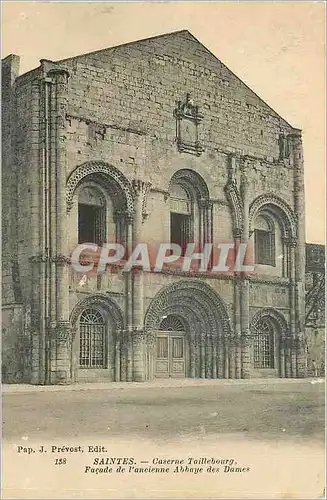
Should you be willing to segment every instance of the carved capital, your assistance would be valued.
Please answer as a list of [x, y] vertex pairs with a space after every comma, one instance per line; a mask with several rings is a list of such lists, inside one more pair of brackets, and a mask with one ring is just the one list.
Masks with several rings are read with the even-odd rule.
[[70, 257], [67, 257], [61, 254], [53, 255], [52, 255], [48, 252], [44, 253], [40, 253], [30, 257], [29, 260], [33, 263], [43, 263], [47, 262], [52, 263], [56, 263], [60, 265], [68, 265], [72, 262], [71, 261]]
[[238, 227], [234, 227], [236, 228], [233, 228], [233, 235], [234, 239], [241, 239], [242, 235], [242, 228]]
[[144, 328], [133, 328], [132, 333], [132, 338], [133, 344], [137, 344], [144, 343], [146, 340], [147, 336], [145, 330], [144, 332]]
[[292, 248], [296, 248], [297, 246], [297, 238], [295, 237], [285, 237], [283, 238], [282, 239], [283, 243], [288, 247]]
[[61, 321], [63, 322], [58, 322], [56, 326], [52, 329], [52, 333], [56, 339], [60, 341], [61, 342], [69, 342], [71, 339], [72, 330], [69, 321]]
[[199, 197], [198, 200], [199, 207], [209, 210], [212, 209], [213, 205], [213, 201], [206, 198]]
[[143, 180], [141, 179], [134, 179], [132, 182], [133, 189], [136, 196], [139, 197], [139, 196], [142, 197], [146, 196], [151, 187], [151, 183]]
[[249, 330], [246, 330], [241, 333], [241, 344], [244, 346], [248, 347], [252, 345], [253, 337], [253, 336]]

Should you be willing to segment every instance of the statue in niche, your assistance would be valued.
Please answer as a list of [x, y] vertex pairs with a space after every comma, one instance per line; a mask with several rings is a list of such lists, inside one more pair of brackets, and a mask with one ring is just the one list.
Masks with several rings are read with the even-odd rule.
[[290, 157], [290, 152], [289, 139], [285, 132], [286, 131], [282, 131], [279, 136], [278, 142], [279, 146], [279, 158], [280, 160], [287, 159]]

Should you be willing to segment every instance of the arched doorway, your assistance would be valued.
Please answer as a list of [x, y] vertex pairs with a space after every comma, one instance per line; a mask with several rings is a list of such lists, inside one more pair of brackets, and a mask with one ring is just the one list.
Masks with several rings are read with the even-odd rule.
[[163, 317], [158, 330], [156, 338], [155, 353], [155, 371], [154, 376], [157, 378], [184, 378], [187, 374], [188, 346], [187, 329], [182, 320], [175, 315], [170, 314]]
[[211, 286], [200, 280], [190, 279], [177, 281], [163, 288], [153, 299], [147, 311], [145, 319], [145, 331], [149, 348], [148, 370], [149, 378], [158, 377], [222, 378], [230, 377], [229, 362], [230, 353], [228, 347], [231, 336], [231, 324], [223, 301]]

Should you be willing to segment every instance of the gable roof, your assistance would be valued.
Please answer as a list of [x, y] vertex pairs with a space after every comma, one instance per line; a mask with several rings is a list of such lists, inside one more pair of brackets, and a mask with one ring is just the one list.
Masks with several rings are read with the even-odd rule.
[[211, 57], [234, 77], [242, 86], [248, 90], [250, 94], [257, 99], [277, 117], [283, 121], [285, 125], [296, 131], [300, 131], [300, 129], [294, 127], [284, 118], [278, 113], [264, 100], [255, 92], [239, 77], [231, 70], [212, 52], [188, 30], [184, 29], [149, 37], [142, 39], [129, 42], [110, 47], [97, 50], [56, 61], [58, 63], [62, 63], [103, 53], [109, 53], [117, 49], [153, 41], [164, 38], [170, 38], [182, 35], [192, 41], [197, 43]]

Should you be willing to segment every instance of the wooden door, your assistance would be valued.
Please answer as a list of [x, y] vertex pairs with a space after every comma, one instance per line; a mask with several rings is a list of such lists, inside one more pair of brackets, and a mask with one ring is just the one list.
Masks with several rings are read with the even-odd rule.
[[170, 332], [168, 333], [161, 333], [157, 335], [156, 342], [155, 378], [184, 378], [186, 370], [185, 351], [185, 337], [179, 333]]

